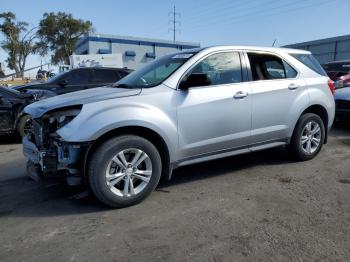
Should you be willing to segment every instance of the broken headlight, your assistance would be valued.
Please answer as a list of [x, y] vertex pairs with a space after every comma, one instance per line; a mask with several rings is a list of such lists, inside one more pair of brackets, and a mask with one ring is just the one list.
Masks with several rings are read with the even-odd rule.
[[48, 112], [45, 118], [47, 119], [51, 130], [49, 131], [53, 132], [61, 128], [67, 124], [71, 121], [80, 113], [82, 106], [80, 105], [78, 106], [73, 106], [62, 108], [52, 111]]

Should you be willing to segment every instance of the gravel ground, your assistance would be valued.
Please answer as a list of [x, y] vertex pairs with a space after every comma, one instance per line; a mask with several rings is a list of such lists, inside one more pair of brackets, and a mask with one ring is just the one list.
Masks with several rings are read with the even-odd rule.
[[78, 188], [70, 188], [60, 181], [54, 179], [38, 184], [25, 177], [25, 161], [21, 153], [21, 145], [4, 137], [0, 143], [0, 261], [188, 261], [350, 261], [350, 128], [337, 128], [332, 131], [328, 143], [314, 160], [306, 162], [291, 162], [283, 147], [274, 149], [181, 168], [175, 172], [172, 181], [162, 181], [158, 189], [145, 202], [129, 208], [113, 210], [104, 207], [91, 197], [77, 199]]

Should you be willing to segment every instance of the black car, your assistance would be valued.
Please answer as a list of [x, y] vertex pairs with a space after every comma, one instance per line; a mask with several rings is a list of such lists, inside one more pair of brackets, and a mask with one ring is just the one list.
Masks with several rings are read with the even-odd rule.
[[36, 90], [48, 90], [58, 95], [71, 92], [92, 88], [107, 85], [116, 82], [131, 72], [131, 71], [127, 69], [109, 68], [98, 67], [96, 68], [88, 67], [86, 68], [78, 68], [67, 71], [57, 75], [51, 78], [45, 82], [35, 82], [28, 84], [20, 86], [13, 87], [13, 89], [23, 92], [27, 90], [35, 89]]
[[27, 105], [33, 102], [53, 96], [55, 94], [49, 91], [43, 90], [28, 90], [28, 92], [24, 93], [5, 87], [0, 87], [0, 134], [13, 134], [17, 132], [19, 135], [23, 136], [26, 128], [31, 128], [28, 122], [31, 119], [26, 115], [22, 115], [22, 109]]

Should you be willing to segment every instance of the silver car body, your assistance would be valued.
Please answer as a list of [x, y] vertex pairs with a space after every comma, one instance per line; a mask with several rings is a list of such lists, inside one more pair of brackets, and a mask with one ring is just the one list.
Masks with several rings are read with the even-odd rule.
[[[67, 143], [75, 143], [95, 141], [108, 132], [124, 127], [143, 127], [151, 130], [158, 134], [166, 143], [169, 153], [170, 165], [174, 167], [226, 156], [253, 151], [286, 144], [290, 141], [295, 126], [302, 113], [311, 106], [315, 105], [323, 107], [328, 113], [328, 130], [333, 123], [335, 107], [333, 97], [327, 85], [328, 78], [318, 74], [289, 54], [294, 53], [309, 54], [309, 52], [300, 50], [260, 47], [236, 46], [217, 46], [202, 49], [194, 55], [161, 84], [152, 88], [132, 89], [104, 87], [76, 92], [47, 99], [28, 106], [24, 111], [34, 118], [39, 118], [44, 114], [52, 110], [78, 104], [83, 105], [80, 113], [70, 122], [56, 131], [60, 138]], [[292, 79], [264, 80], [195, 88], [184, 90], [178, 88], [179, 83], [186, 72], [199, 62], [209, 55], [219, 52], [232, 51], [243, 52], [243, 63], [249, 66], [249, 62], [245, 51], [251, 51], [277, 55], [287, 62], [298, 71], [297, 77]]]

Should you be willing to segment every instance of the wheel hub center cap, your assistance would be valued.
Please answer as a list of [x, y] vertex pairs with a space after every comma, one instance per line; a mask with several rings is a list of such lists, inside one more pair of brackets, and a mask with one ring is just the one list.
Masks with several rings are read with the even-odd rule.
[[126, 173], [129, 177], [132, 173], [133, 175], [133, 168], [128, 168], [126, 169]]

